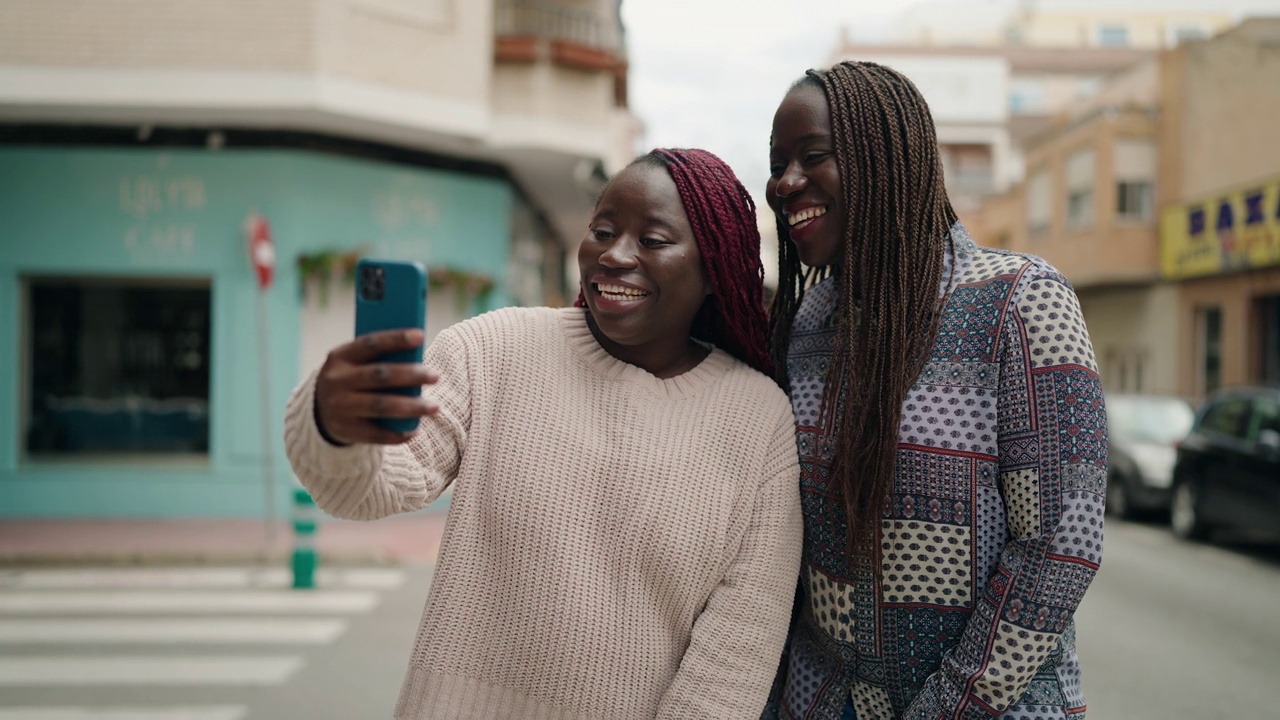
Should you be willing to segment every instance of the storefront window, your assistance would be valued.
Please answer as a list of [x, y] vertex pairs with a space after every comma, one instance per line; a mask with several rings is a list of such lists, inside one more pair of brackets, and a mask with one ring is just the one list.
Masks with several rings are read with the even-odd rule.
[[26, 367], [28, 405], [25, 439], [26, 452], [31, 458], [70, 459], [77, 457], [143, 455], [207, 455], [209, 449], [210, 289], [207, 282], [130, 280], [27, 278], [27, 339]]
[[1258, 366], [1259, 381], [1264, 384], [1280, 384], [1280, 295], [1260, 297], [1256, 302], [1256, 315], [1258, 322], [1258, 339], [1259, 343]]
[[1198, 350], [1199, 362], [1200, 388], [1201, 394], [1210, 394], [1221, 387], [1222, 347], [1222, 317], [1221, 308], [1211, 307], [1198, 310], [1198, 332], [1199, 346]]

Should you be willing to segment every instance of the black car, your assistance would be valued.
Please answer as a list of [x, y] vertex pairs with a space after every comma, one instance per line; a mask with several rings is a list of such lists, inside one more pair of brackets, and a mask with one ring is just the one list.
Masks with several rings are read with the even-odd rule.
[[1170, 519], [1173, 532], [1184, 539], [1203, 539], [1216, 530], [1246, 530], [1280, 535], [1280, 388], [1237, 388], [1220, 391], [1209, 398], [1199, 412], [1191, 432], [1178, 448]]
[[1109, 444], [1106, 511], [1118, 517], [1128, 518], [1147, 513], [1166, 513], [1169, 507], [1177, 443], [1184, 439], [1193, 425], [1195, 412], [1191, 404], [1177, 396], [1123, 394], [1106, 396]]

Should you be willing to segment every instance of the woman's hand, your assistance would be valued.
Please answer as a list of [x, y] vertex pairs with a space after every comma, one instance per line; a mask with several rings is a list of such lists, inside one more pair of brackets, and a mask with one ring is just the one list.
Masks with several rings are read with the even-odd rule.
[[406, 442], [415, 432], [399, 433], [382, 427], [373, 421], [379, 418], [421, 418], [438, 412], [438, 406], [427, 399], [380, 392], [384, 389], [428, 385], [438, 381], [438, 375], [418, 363], [382, 363], [375, 360], [388, 353], [413, 349], [423, 343], [424, 335], [420, 329], [383, 331], [362, 336], [331, 350], [318, 374], [315, 389], [315, 419], [322, 436], [342, 444], [396, 444]]

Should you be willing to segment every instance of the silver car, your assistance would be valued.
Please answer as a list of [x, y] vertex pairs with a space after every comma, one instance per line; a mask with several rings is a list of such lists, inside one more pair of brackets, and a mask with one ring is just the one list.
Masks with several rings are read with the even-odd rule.
[[1177, 456], [1177, 443], [1186, 437], [1194, 422], [1194, 407], [1179, 397], [1148, 395], [1114, 395], [1106, 397], [1109, 431], [1109, 451], [1106, 511], [1118, 517], [1129, 518], [1144, 514], [1163, 514], [1169, 511], [1174, 467]]

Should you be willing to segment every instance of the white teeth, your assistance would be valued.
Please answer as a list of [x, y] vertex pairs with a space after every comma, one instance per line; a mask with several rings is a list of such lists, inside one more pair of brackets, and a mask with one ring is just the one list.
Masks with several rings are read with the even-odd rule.
[[598, 284], [597, 287], [600, 292], [605, 295], [629, 297], [637, 298], [646, 296], [648, 293], [634, 288], [619, 286], [602, 284]]
[[787, 218], [789, 226], [794, 226], [802, 222], [824, 215], [826, 211], [826, 207], [812, 207], [793, 214], [789, 214]]

